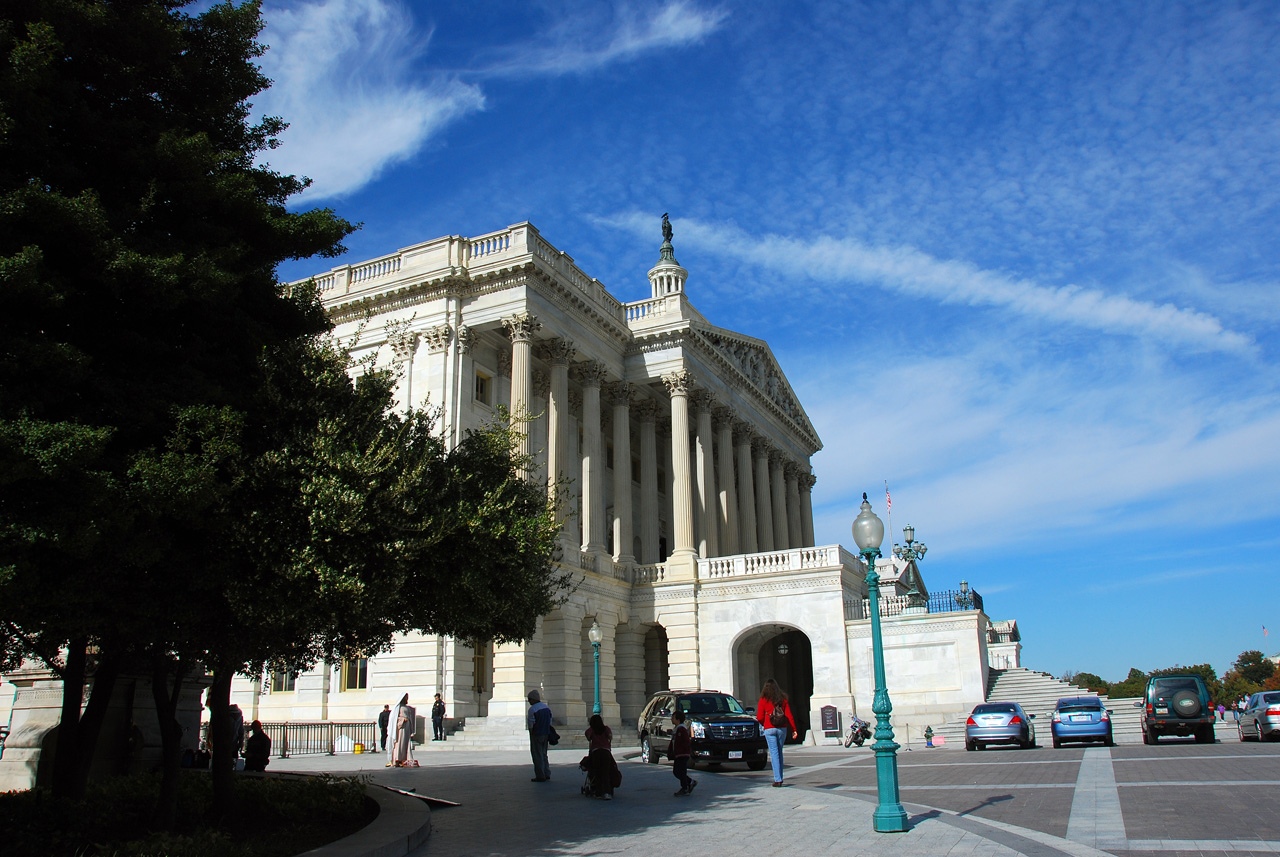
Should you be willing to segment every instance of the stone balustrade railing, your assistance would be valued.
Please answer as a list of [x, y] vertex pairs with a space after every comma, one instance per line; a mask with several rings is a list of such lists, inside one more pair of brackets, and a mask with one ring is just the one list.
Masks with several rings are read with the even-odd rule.
[[632, 582], [638, 585], [660, 583], [665, 579], [665, 573], [666, 569], [665, 564], [657, 563], [658, 564], [637, 565], [632, 568]]
[[835, 567], [844, 564], [853, 565], [853, 556], [838, 545], [798, 548], [781, 551], [712, 558], [698, 561], [698, 575], [700, 579], [714, 580], [730, 577]]

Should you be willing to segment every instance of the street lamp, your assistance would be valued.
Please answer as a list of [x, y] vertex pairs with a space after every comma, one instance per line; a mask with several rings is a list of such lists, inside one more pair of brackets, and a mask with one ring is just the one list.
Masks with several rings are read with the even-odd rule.
[[968, 581], [963, 579], [960, 583], [960, 596], [956, 599], [958, 607], [962, 610], [968, 610], [972, 608], [974, 604], [973, 598], [969, 594], [970, 591]]
[[896, 759], [896, 751], [900, 746], [893, 741], [894, 734], [890, 722], [891, 704], [886, 685], [883, 647], [879, 607], [879, 578], [876, 568], [876, 559], [881, 556], [879, 549], [884, 537], [884, 524], [874, 513], [864, 493], [860, 511], [852, 526], [853, 538], [867, 564], [866, 580], [870, 605], [875, 689], [872, 709], [876, 716], [877, 724], [874, 734], [878, 793], [878, 805], [872, 818], [875, 832], [905, 832], [908, 828], [908, 817], [900, 800]]
[[[911, 525], [907, 525], [903, 530], [906, 547], [897, 544], [893, 545], [893, 553], [896, 558], [906, 563], [917, 562], [923, 559], [927, 551], [927, 547], [924, 543], [915, 541], [915, 528]], [[909, 580], [911, 588], [907, 593], [908, 605], [912, 607], [923, 607], [927, 604], [917, 588], [918, 577], [911, 575]]]
[[603, 634], [597, 622], [593, 619], [593, 624], [587, 635], [593, 648], [594, 660], [594, 697], [593, 714], [601, 715], [600, 670], [599, 660], [600, 656], [600, 650]]

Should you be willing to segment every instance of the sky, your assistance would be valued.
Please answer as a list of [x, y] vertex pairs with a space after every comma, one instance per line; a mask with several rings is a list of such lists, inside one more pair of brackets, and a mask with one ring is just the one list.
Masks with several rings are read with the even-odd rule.
[[[992, 618], [1018, 620], [1025, 666], [1054, 674], [1088, 670], [1112, 681], [1138, 670], [1210, 662], [1221, 675], [1244, 649], [1280, 650], [1262, 628], [1280, 629], [1280, 389], [1276, 369], [1280, 301], [1280, 6], [1274, 3], [916, 2], [397, 2], [393, 0], [268, 1], [262, 66], [275, 85], [255, 99], [254, 110], [292, 123], [266, 161], [314, 181], [296, 207], [325, 206], [362, 225], [342, 261], [360, 261], [446, 234], [481, 235], [527, 219], [623, 302], [648, 298], [647, 271], [658, 258], [661, 213], [669, 211], [690, 300], [713, 324], [767, 340], [826, 446], [813, 459], [816, 542], [852, 544], [849, 528], [864, 490], [883, 519], [887, 481], [896, 535], [909, 522], [930, 549], [920, 568], [933, 591], [971, 582]], [[329, 259], [284, 264], [283, 280], [329, 269]]]

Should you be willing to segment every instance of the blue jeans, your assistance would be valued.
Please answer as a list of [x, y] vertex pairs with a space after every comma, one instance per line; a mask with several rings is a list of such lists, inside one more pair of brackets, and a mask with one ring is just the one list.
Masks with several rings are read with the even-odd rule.
[[781, 782], [783, 778], [783, 745], [787, 736], [787, 731], [780, 728], [765, 728], [764, 734], [769, 750], [775, 782]]
[[548, 756], [548, 735], [537, 735], [530, 733], [530, 750], [535, 772], [535, 777], [541, 780], [546, 780], [550, 778], [550, 772]]

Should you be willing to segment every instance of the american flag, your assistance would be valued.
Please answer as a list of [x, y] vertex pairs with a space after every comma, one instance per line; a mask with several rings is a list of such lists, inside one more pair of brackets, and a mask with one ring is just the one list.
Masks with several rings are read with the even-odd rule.
[[1265, 625], [1263, 625], [1262, 630], [1263, 628], [1264, 638], [1268, 637], [1269, 633]]
[[891, 512], [891, 499], [888, 487], [887, 486], [887, 480], [886, 482], [886, 509], [887, 513]]

